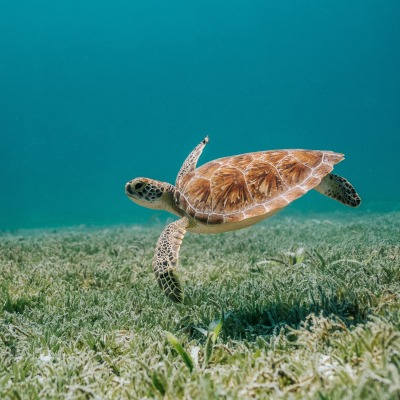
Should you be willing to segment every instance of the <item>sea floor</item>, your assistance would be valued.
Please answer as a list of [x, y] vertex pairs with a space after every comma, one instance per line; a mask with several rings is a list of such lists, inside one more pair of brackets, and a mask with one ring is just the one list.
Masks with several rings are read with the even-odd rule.
[[143, 399], [147, 398], [186, 399], [252, 399], [256, 398], [289, 399], [399, 399], [400, 393], [400, 212], [347, 215], [316, 215], [311, 218], [277, 216], [246, 230], [217, 235], [186, 234], [181, 250], [179, 273], [185, 292], [185, 302], [180, 306], [169, 301], [158, 288], [151, 268], [154, 246], [164, 226], [127, 226], [14, 231], [0, 234], [0, 398], [23, 399], [87, 399]]

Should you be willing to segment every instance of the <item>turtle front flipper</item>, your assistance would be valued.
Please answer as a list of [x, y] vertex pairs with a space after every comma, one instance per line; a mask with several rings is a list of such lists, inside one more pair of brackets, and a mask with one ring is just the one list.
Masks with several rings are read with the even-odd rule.
[[183, 291], [180, 283], [175, 271], [178, 265], [179, 252], [181, 244], [187, 229], [189, 221], [185, 216], [184, 218], [169, 224], [164, 230], [159, 238], [157, 243], [153, 260], [153, 269], [160, 287], [164, 292], [168, 298], [175, 302], [181, 303], [183, 300]]
[[197, 162], [199, 158], [202, 153], [205, 146], [209, 141], [208, 136], [206, 136], [193, 150], [186, 159], [183, 164], [177, 176], [176, 181], [176, 185], [178, 185], [178, 182], [181, 177], [186, 174], [196, 169]]

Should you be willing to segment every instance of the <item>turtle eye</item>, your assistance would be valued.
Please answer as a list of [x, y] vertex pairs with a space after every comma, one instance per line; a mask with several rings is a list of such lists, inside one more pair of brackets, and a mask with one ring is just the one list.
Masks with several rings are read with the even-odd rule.
[[142, 182], [137, 183], [134, 187], [136, 189], [134, 190], [139, 190], [143, 187], [144, 183]]

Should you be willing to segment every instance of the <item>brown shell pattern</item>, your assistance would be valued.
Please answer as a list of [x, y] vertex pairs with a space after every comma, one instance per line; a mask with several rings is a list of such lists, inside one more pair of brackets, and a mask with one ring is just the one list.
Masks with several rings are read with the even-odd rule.
[[326, 151], [300, 150], [278, 150], [274, 151], [257, 152], [219, 159], [208, 163], [182, 177], [177, 186], [175, 199], [188, 214], [204, 223], [211, 224], [218, 224], [228, 222], [237, 222], [244, 219], [261, 215], [283, 207], [318, 185], [323, 177], [332, 171], [334, 165], [343, 159], [343, 154]]

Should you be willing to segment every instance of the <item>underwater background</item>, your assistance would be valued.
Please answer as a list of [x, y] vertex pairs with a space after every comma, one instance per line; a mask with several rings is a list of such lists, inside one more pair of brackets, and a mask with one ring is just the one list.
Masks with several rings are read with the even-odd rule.
[[0, 230], [88, 225], [149, 223], [167, 218], [167, 213], [144, 209], [132, 203], [124, 194], [124, 183], [139, 175], [174, 183], [181, 163], [206, 134], [211, 139], [198, 164], [224, 156], [254, 151], [285, 148], [306, 148], [344, 152], [347, 158], [334, 170], [354, 184], [364, 203], [355, 211], [316, 193], [310, 193], [289, 206], [283, 213], [297, 215], [311, 213], [366, 213], [399, 210], [400, 192], [398, 163], [400, 143], [400, 4], [399, 0], [373, 1], [203, 1], [199, 2], [165, 1], [24, 1], [0, 2], [0, 147], [1, 151]]

